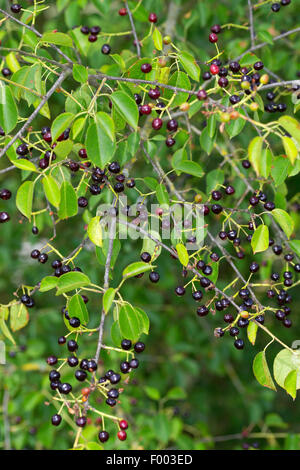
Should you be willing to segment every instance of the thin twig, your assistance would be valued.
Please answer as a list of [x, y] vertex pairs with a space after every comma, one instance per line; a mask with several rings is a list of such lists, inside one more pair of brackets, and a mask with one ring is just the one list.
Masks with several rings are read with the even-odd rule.
[[2, 150], [0, 153], [0, 159], [14, 143], [17, 139], [21, 137], [28, 127], [29, 125], [35, 118], [38, 114], [41, 109], [64, 80], [71, 72], [69, 69], [65, 69], [60, 75], [53, 85], [46, 94], [37, 107], [21, 128]]
[[137, 54], [138, 58], [142, 57], [141, 56], [140, 45], [137, 35], [134, 22], [131, 11], [128, 5], [128, 3], [129, 2], [125, 1], [125, 5], [128, 15], [131, 24], [132, 32], [134, 37]]

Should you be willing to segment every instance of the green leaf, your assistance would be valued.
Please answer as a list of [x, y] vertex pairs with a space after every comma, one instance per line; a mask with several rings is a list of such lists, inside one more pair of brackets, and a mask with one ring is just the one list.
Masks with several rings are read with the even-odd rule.
[[294, 142], [290, 137], [284, 136], [281, 138], [282, 140], [285, 151], [286, 154], [290, 161], [293, 166], [298, 155], [298, 150]]
[[115, 140], [115, 128], [114, 123], [112, 119], [107, 113], [103, 112], [98, 112], [96, 116], [96, 120], [99, 125], [105, 133], [110, 139], [113, 143]]
[[55, 148], [55, 155], [57, 156], [57, 160], [62, 160], [66, 158], [71, 152], [73, 148], [73, 142], [69, 139], [67, 140], [58, 142]]
[[19, 188], [17, 192], [16, 199], [16, 205], [20, 212], [24, 215], [30, 220], [31, 220], [32, 207], [33, 198], [34, 184], [32, 181], [25, 181]]
[[88, 323], [89, 319], [89, 314], [86, 306], [83, 299], [82, 299], [81, 295], [77, 294], [76, 294], [70, 298], [67, 304], [67, 309], [70, 317], [76, 317], [80, 319], [81, 324], [85, 325]]
[[134, 100], [128, 95], [122, 91], [117, 91], [112, 93], [110, 97], [112, 101], [118, 112], [125, 121], [132, 127], [136, 130], [138, 122], [139, 116], [138, 108]]
[[0, 83], [0, 125], [7, 134], [14, 129], [17, 123], [18, 117], [18, 113], [16, 105], [11, 91], [9, 87], [5, 85], [1, 80]]
[[145, 386], [144, 389], [146, 393], [146, 394], [149, 398], [153, 400], [158, 401], [160, 400], [160, 393], [158, 389], [154, 387], [150, 386]]
[[272, 162], [272, 154], [270, 150], [266, 148], [262, 150], [260, 163], [259, 167], [260, 175], [264, 178], [268, 178], [269, 175], [271, 170]]
[[45, 292], [50, 290], [56, 287], [58, 282], [58, 278], [54, 276], [46, 276], [46, 277], [42, 279], [39, 290], [41, 291], [39, 292]]
[[273, 366], [274, 377], [279, 386], [285, 389], [285, 381], [291, 371], [296, 371], [297, 375], [296, 390], [300, 389], [300, 357], [298, 353], [294, 353], [287, 349], [283, 349], [276, 355]]
[[189, 261], [189, 257], [188, 252], [186, 248], [183, 244], [180, 243], [176, 245], [176, 249], [178, 256], [179, 260], [184, 267], [185, 267], [188, 265]]
[[196, 62], [194, 57], [190, 54], [186, 52], [182, 52], [184, 53], [179, 54], [178, 58], [180, 63], [184, 69], [191, 78], [196, 81], [199, 81], [200, 77], [200, 69]]
[[107, 314], [111, 307], [113, 303], [116, 293], [116, 289], [110, 288], [108, 289], [107, 289], [103, 296], [103, 308], [106, 314]]
[[[146, 252], [147, 252], [152, 256], [152, 260], [153, 260], [157, 259], [160, 254], [162, 249], [161, 245], [157, 244], [155, 241], [150, 238], [145, 236], [143, 239], [143, 243], [141, 251], [141, 253]], [[155, 231], [149, 231], [148, 233], [156, 239], [156, 240], [161, 241], [161, 237], [159, 233]]]
[[65, 219], [76, 215], [78, 211], [78, 207], [77, 196], [75, 191], [72, 185], [68, 181], [64, 181], [61, 186], [60, 191], [60, 203], [58, 213], [59, 219]]
[[40, 42], [42, 42], [63, 46], [70, 47], [74, 46], [73, 45], [71, 38], [66, 34], [58, 32], [54, 33], [55, 32], [45, 32], [40, 40]]
[[10, 326], [13, 332], [14, 332], [23, 328], [26, 326], [29, 320], [29, 316], [28, 311], [23, 303], [16, 303], [11, 306], [10, 311]]
[[298, 256], [300, 257], [300, 240], [291, 240], [289, 243], [289, 244], [292, 249], [297, 255]]
[[[189, 90], [191, 89], [191, 86], [190, 81], [188, 77], [184, 72], [180, 71], [176, 71], [170, 78], [168, 84], [169, 85]], [[188, 93], [180, 92], [178, 92], [174, 100], [172, 102], [172, 106], [175, 106], [173, 107], [179, 106], [183, 103], [188, 99]], [[175, 93], [171, 90], [166, 90], [164, 94], [164, 96], [168, 99], [170, 99], [173, 95]]]
[[281, 185], [285, 180], [287, 177], [289, 172], [292, 167], [290, 162], [288, 158], [282, 157], [278, 157], [273, 159], [271, 171], [272, 178], [274, 179], [275, 184], [277, 187]]
[[188, 160], [184, 160], [178, 163], [173, 167], [177, 170], [194, 176], [201, 178], [204, 174], [202, 167], [197, 163], [193, 161]]
[[288, 394], [295, 400], [297, 391], [297, 372], [296, 370], [292, 370], [287, 376], [285, 379], [284, 383], [284, 387]]
[[7, 326], [3, 318], [0, 318], [0, 329], [5, 337], [9, 339], [14, 345], [16, 344], [14, 339]]
[[143, 333], [148, 335], [149, 333], [150, 322], [149, 318], [145, 312], [145, 311], [140, 308], [135, 308], [136, 311], [139, 315], [139, 317]]
[[290, 116], [283, 116], [278, 119], [278, 121], [283, 128], [294, 138], [299, 146], [300, 146], [300, 123], [294, 118]]
[[75, 115], [71, 113], [63, 113], [56, 117], [52, 124], [51, 129], [52, 142], [56, 141], [59, 136], [68, 128], [75, 117]]
[[155, 28], [153, 33], [152, 36], [154, 43], [156, 49], [160, 51], [163, 49], [163, 45], [162, 36], [160, 32], [157, 28]]
[[87, 230], [88, 235], [93, 244], [99, 247], [101, 247], [103, 243], [102, 227], [100, 221], [100, 216], [96, 216], [90, 220]]
[[57, 288], [56, 296], [57, 296], [75, 289], [84, 287], [85, 286], [90, 284], [90, 281], [88, 277], [84, 273], [78, 272], [69, 272], [59, 277]]
[[267, 250], [269, 246], [269, 230], [267, 226], [263, 224], [259, 226], [258, 226], [253, 235], [251, 240], [251, 244], [253, 251], [254, 254], [260, 252]]
[[258, 177], [260, 174], [260, 165], [262, 149], [263, 142], [263, 138], [261, 137], [255, 137], [250, 143], [248, 149], [248, 158], [252, 165]]
[[88, 78], [88, 70], [83, 65], [79, 64], [74, 64], [73, 67], [73, 79], [80, 83], [84, 83], [87, 82]]
[[141, 262], [136, 262], [129, 265], [124, 269], [122, 274], [123, 278], [130, 278], [135, 276], [153, 269], [153, 267], [151, 264], [140, 261]]
[[165, 204], [169, 205], [169, 197], [168, 192], [164, 184], [161, 183], [156, 186], [156, 194], [158, 202], [162, 205]]
[[184, 400], [187, 396], [185, 391], [180, 387], [173, 387], [173, 388], [169, 390], [165, 398], [169, 400]]
[[129, 304], [125, 304], [120, 308], [118, 323], [119, 321], [120, 331], [123, 337], [131, 340], [132, 341], [137, 341], [139, 337], [142, 332], [142, 326], [138, 312]]
[[254, 321], [250, 321], [248, 326], [247, 329], [247, 334], [248, 338], [252, 345], [254, 345], [256, 341], [257, 332], [258, 330], [258, 326], [256, 322]]
[[207, 194], [210, 193], [220, 185], [224, 183], [224, 177], [225, 179], [224, 171], [219, 169], [218, 169], [210, 171], [206, 175], [206, 190]]
[[285, 233], [288, 238], [290, 237], [294, 230], [294, 222], [290, 215], [285, 211], [281, 209], [274, 209], [272, 212], [273, 217], [280, 226]]
[[44, 177], [42, 181], [46, 197], [53, 206], [58, 207], [59, 207], [60, 199], [61, 198], [60, 189], [56, 181], [52, 176], [48, 175]]
[[258, 382], [262, 385], [275, 391], [276, 391], [276, 388], [270, 373], [266, 359], [265, 352], [263, 351], [257, 354], [254, 359], [253, 366], [253, 371], [256, 378]]
[[85, 143], [85, 147], [87, 151], [88, 157], [94, 164], [95, 166], [99, 166], [100, 168], [104, 168], [107, 163], [111, 160], [115, 151], [115, 144], [99, 124], [100, 123], [93, 123], [88, 127]]

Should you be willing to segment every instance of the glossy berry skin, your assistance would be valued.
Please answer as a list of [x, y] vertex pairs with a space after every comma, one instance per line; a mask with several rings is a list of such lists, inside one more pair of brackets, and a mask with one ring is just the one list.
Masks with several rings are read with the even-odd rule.
[[145, 344], [141, 342], [137, 342], [134, 346], [134, 348], [135, 352], [140, 353], [142, 353], [145, 349]]
[[175, 293], [179, 296], [183, 296], [185, 293], [185, 288], [183, 286], [179, 286], [175, 288]]
[[199, 290], [194, 292], [193, 292], [192, 296], [194, 300], [199, 301], [203, 298], [203, 293]]
[[176, 142], [174, 138], [170, 137], [168, 137], [165, 142], [166, 142], [166, 146], [168, 147], [172, 147]]
[[218, 41], [218, 37], [217, 34], [213, 33], [212, 32], [209, 36], [209, 41], [212, 43], [216, 43]]
[[114, 189], [116, 193], [120, 193], [124, 191], [124, 187], [123, 183], [117, 183], [114, 185]]
[[122, 441], [125, 441], [127, 437], [126, 431], [124, 430], [122, 430], [118, 432], [117, 435], [118, 439]]
[[50, 355], [47, 359], [47, 364], [52, 366], [56, 364], [57, 364], [58, 361], [56, 356], [52, 355], [51, 357]]
[[117, 384], [121, 379], [121, 378], [120, 374], [116, 373], [113, 373], [110, 377], [109, 379], [112, 385], [113, 384]]
[[104, 443], [105, 442], [109, 439], [109, 433], [106, 431], [101, 431], [100, 433], [99, 431], [98, 437], [100, 441], [100, 442]]
[[254, 262], [253, 261], [250, 265], [249, 269], [251, 273], [254, 273], [258, 271], [259, 270], [259, 266], [258, 263]]
[[138, 359], [134, 358], [132, 359], [131, 359], [129, 363], [130, 367], [134, 369], [138, 368], [139, 364], [139, 363]]
[[244, 347], [244, 341], [241, 339], [236, 339], [234, 343], [235, 348], [239, 350], [243, 349]]
[[203, 100], [207, 99], [207, 92], [203, 89], [201, 89], [197, 92], [197, 96], [198, 100], [202, 101]]
[[143, 262], [148, 263], [151, 261], [151, 257], [150, 253], [146, 252], [143, 252], [140, 257]]
[[211, 209], [214, 214], [219, 214], [223, 211], [223, 207], [221, 205], [217, 204], [213, 204], [211, 208]]
[[63, 384], [59, 384], [58, 390], [59, 388], [60, 393], [67, 395], [68, 394], [72, 391], [72, 386], [68, 383], [61, 383]]
[[66, 342], [66, 338], [63, 336], [62, 336], [58, 338], [58, 344], [61, 345], [65, 344]]
[[98, 38], [98, 36], [96, 35], [90, 34], [88, 38], [88, 41], [94, 43], [92, 42], [96, 42]]
[[120, 365], [120, 369], [123, 374], [127, 374], [130, 370], [130, 365], [127, 361], [123, 361]]
[[228, 86], [229, 82], [227, 78], [225, 77], [220, 77], [220, 79], [218, 81], [219, 86], [222, 88], [226, 88]]
[[132, 342], [131, 341], [127, 339], [123, 339], [121, 343], [121, 348], [124, 350], [130, 350], [132, 346]]
[[109, 390], [108, 393], [107, 392], [109, 398], [111, 398], [115, 399], [119, 397], [119, 393], [117, 389], [113, 388]]
[[75, 373], [75, 377], [78, 381], [83, 382], [87, 377], [87, 373], [85, 371], [81, 370], [77, 370]]
[[121, 168], [120, 167], [119, 163], [117, 162], [112, 162], [109, 166], [108, 168], [110, 172], [116, 174], [120, 173]]
[[90, 32], [91, 34], [95, 34], [96, 35], [100, 33], [101, 29], [99, 26], [94, 26], [90, 28]]
[[46, 263], [48, 259], [48, 255], [45, 253], [40, 253], [39, 258], [38, 256], [38, 261], [43, 264], [45, 264]]
[[78, 362], [78, 358], [74, 356], [70, 356], [67, 361], [69, 366], [71, 367], [75, 367], [77, 366], [79, 361]]
[[85, 26], [82, 26], [80, 30], [82, 34], [87, 35], [91, 32], [90, 31], [89, 27]]
[[141, 65], [141, 71], [146, 74], [150, 73], [152, 70], [152, 65], [149, 63], [145, 63]]
[[107, 55], [109, 55], [111, 51], [111, 48], [109, 44], [104, 44], [101, 49], [102, 54]]
[[6, 67], [5, 66], [2, 70], [2, 75], [5, 77], [7, 77], [11, 75], [12, 73], [10, 69]]
[[52, 425], [57, 426], [59, 426], [62, 420], [62, 419], [61, 415], [57, 414], [56, 414], [52, 416], [51, 421]]
[[0, 198], [3, 200], [8, 200], [10, 199], [12, 194], [10, 190], [6, 189], [2, 189], [0, 192]]
[[84, 197], [79, 197], [78, 200], [78, 206], [82, 208], [83, 208], [87, 207], [88, 203], [88, 200]]
[[78, 345], [76, 341], [74, 340], [69, 340], [67, 344], [68, 349], [70, 352], [74, 352], [78, 349]]
[[161, 118], [155, 118], [152, 122], [152, 127], [154, 130], [158, 130], [162, 128], [163, 122]]
[[4, 211], [3, 211], [1, 212], [0, 213], [0, 223], [5, 223], [9, 221], [10, 219], [10, 217], [8, 213]]
[[172, 119], [167, 122], [167, 128], [170, 132], [174, 132], [177, 131], [178, 127], [178, 122], [174, 119]]
[[128, 429], [128, 422], [126, 420], [122, 420], [119, 422], [119, 426], [121, 430], [125, 430]]
[[127, 15], [127, 11], [126, 8], [121, 8], [119, 11], [119, 15], [122, 16], [126, 16]]
[[202, 306], [198, 307], [197, 311], [197, 315], [201, 317], [202, 317], [206, 316], [209, 312], [208, 308], [205, 306]]
[[76, 420], [76, 424], [77, 426], [82, 428], [86, 425], [87, 421], [87, 418], [84, 416], [80, 416], [82, 417], [78, 417]]
[[148, 18], [149, 20], [149, 22], [154, 23], [158, 22], [157, 21], [157, 15], [154, 13], [150, 13]]
[[85, 158], [83, 159], [87, 158], [87, 153], [86, 149], [83, 148], [79, 150], [78, 153], [78, 154], [80, 158]]
[[[155, 100], [159, 98], [160, 96], [160, 90], [157, 88], [153, 88], [155, 89], [150, 89], [148, 93], [149, 98]], [[137, 104], [139, 104], [138, 102]]]
[[271, 7], [271, 10], [274, 12], [279, 12], [280, 8], [280, 4], [278, 3], [273, 3]]
[[92, 359], [87, 362], [87, 369], [91, 372], [95, 372], [97, 369], [97, 365], [96, 361]]
[[154, 271], [149, 274], [149, 278], [151, 282], [156, 283], [159, 281], [160, 277], [159, 273]]
[[12, 12], [16, 14], [20, 12], [22, 7], [20, 4], [12, 4], [10, 8]]
[[210, 67], [210, 71], [212, 75], [217, 75], [219, 72], [219, 67], [217, 65], [213, 64]]

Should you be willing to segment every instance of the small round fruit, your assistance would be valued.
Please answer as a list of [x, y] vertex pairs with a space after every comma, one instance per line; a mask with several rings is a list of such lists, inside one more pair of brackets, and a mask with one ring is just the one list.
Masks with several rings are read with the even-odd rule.
[[57, 426], [59, 426], [62, 420], [62, 419], [61, 415], [57, 414], [56, 414], [52, 416], [51, 421], [52, 425]]

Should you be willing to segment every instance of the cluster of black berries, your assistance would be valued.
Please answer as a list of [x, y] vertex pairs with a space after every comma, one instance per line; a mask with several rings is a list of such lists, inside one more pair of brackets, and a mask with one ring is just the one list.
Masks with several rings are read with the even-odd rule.
[[28, 294], [23, 294], [20, 299], [23, 304], [28, 308], [30, 308], [34, 307], [35, 303], [33, 298]]
[[281, 0], [280, 4], [279, 2], [272, 3], [271, 8], [272, 11], [275, 12], [279, 12], [279, 11], [282, 5], [283, 6], [289, 6], [287, 5], [291, 4], [291, 0]]
[[[8, 200], [11, 198], [11, 194], [12, 195], [10, 190], [4, 188], [0, 190], [0, 199], [4, 200]], [[2, 211], [0, 211], [0, 223], [5, 223], [9, 221], [10, 219], [8, 212]]]
[[88, 38], [89, 42], [96, 42], [98, 38], [99, 33], [101, 32], [101, 28], [98, 26], [94, 26], [90, 28], [87, 26], [82, 26], [80, 30], [82, 34], [90, 36]]
[[[91, 392], [99, 388], [106, 396], [106, 404], [113, 408], [117, 403], [120, 391], [115, 387], [121, 380], [121, 374], [109, 369], [97, 382], [94, 374], [92, 384], [88, 387], [83, 388], [81, 391], [83, 403], [87, 401]], [[75, 371], [74, 375], [77, 381], [82, 382], [88, 380], [88, 372], [95, 374], [98, 367], [95, 359], [85, 359], [79, 360], [77, 356], [78, 345], [77, 341], [71, 339], [67, 341], [66, 337], [62, 336], [58, 338], [58, 344], [63, 345], [67, 343], [68, 352], [74, 353], [68, 357], [67, 362], [68, 366], [73, 368], [79, 366]], [[70, 383], [62, 382], [60, 373], [57, 369], [52, 369], [49, 374], [50, 386], [51, 390], [58, 390], [60, 394], [67, 395], [72, 392], [73, 387]], [[133, 351], [138, 354], [145, 350], [145, 344], [139, 341], [132, 346], [132, 342], [127, 339], [123, 339], [121, 343], [121, 348], [125, 351], [133, 353]], [[130, 361], [122, 361], [120, 365], [120, 370], [122, 374], [127, 374], [133, 369], [138, 368], [139, 362], [137, 358], [133, 357]], [[121, 442], [125, 440], [127, 436], [126, 431], [128, 424], [126, 420], [118, 420], [119, 429], [117, 436]], [[70, 318], [65, 306], [62, 311], [72, 328], [78, 328], [80, 325], [80, 320], [75, 317]], [[76, 417], [76, 425], [83, 428], [87, 423], [86, 415], [81, 415]], [[62, 417], [59, 413], [52, 416], [51, 421], [54, 426], [58, 426], [62, 421]], [[106, 442], [110, 436], [106, 430], [101, 430], [98, 437], [101, 442]], [[52, 367], [58, 363], [57, 356], [51, 355], [47, 359], [47, 364]], [[113, 388], [109, 388], [112, 384]]]

